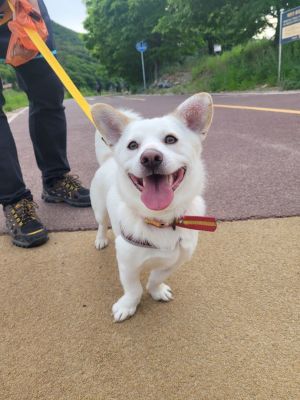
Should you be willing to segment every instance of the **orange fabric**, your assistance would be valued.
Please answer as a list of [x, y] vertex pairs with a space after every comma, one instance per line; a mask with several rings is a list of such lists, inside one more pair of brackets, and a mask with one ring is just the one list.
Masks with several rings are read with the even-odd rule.
[[5, 62], [16, 67], [29, 61], [38, 55], [39, 51], [28, 36], [24, 28], [29, 28], [35, 30], [44, 41], [48, 38], [48, 33], [46, 25], [41, 15], [37, 0], [10, 0], [11, 3], [14, 9], [13, 20], [7, 24], [12, 33]]
[[9, 6], [5, 1], [0, 7], [0, 14], [2, 14], [2, 17], [0, 17], [0, 26], [6, 24], [11, 18], [12, 20], [12, 11], [11, 11]]

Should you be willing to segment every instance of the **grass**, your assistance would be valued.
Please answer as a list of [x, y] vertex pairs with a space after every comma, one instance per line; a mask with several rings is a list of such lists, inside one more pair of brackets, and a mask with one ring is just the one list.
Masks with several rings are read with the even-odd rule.
[[8, 112], [20, 108], [24, 107], [28, 105], [28, 101], [27, 97], [24, 92], [17, 91], [13, 89], [8, 89], [3, 92], [6, 102], [5, 106], [4, 107], [4, 111]]
[[259, 86], [275, 86], [277, 77], [277, 52], [271, 41], [264, 40], [262, 41], [251, 41], [244, 46], [240, 45], [234, 47], [231, 51], [225, 52], [220, 56], [204, 57], [193, 69], [193, 79], [191, 83], [196, 90], [219, 91], [235, 91], [253, 89]]
[[[215, 92], [230, 91], [239, 91], [263, 88], [263, 89], [277, 87], [278, 49], [271, 40], [252, 40], [246, 44], [235, 46], [232, 50], [224, 52], [221, 56], [202, 56], [192, 60], [192, 65], [187, 69], [192, 71], [192, 80], [183, 85], [175, 86], [169, 89], [163, 91], [163, 93], [193, 93], [203, 91]], [[286, 90], [296, 89], [300, 89], [300, 41], [283, 45], [282, 70], [282, 80], [279, 87]]]
[[[21, 108], [28, 106], [28, 100], [26, 95], [24, 92], [15, 90], [13, 89], [8, 89], [3, 92], [6, 102], [4, 108], [4, 112], [8, 112]], [[94, 96], [96, 95], [95, 91], [94, 91], [89, 88], [85, 88], [80, 92], [85, 96]], [[65, 99], [67, 99], [72, 98], [72, 97], [67, 91], [65, 94]]]

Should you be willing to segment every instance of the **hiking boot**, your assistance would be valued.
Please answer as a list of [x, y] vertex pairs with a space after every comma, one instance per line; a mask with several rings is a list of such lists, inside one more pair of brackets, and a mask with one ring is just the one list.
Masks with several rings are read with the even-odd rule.
[[49, 203], [58, 203], [63, 202], [75, 207], [90, 207], [91, 205], [89, 190], [83, 187], [77, 176], [67, 174], [50, 186], [44, 186], [42, 197], [43, 200]]
[[23, 199], [14, 204], [5, 206], [4, 209], [4, 213], [6, 220], [6, 225], [9, 233], [12, 238], [13, 244], [19, 247], [28, 248], [39, 246], [45, 243], [48, 239], [48, 233], [36, 214], [35, 210], [37, 207], [36, 203], [29, 199]]

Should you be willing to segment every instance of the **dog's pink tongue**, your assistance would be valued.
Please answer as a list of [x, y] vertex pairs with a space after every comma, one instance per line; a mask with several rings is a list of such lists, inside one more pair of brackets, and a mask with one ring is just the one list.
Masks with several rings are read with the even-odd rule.
[[169, 206], [173, 199], [174, 195], [172, 188], [169, 183], [167, 176], [161, 175], [153, 175], [145, 178], [143, 184], [144, 184], [144, 188], [142, 192], [141, 198], [146, 207], [152, 210], [160, 210], [164, 209]]

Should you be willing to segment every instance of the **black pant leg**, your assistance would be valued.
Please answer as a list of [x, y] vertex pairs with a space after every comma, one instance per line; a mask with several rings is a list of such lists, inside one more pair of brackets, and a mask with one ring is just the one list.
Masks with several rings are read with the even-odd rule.
[[20, 86], [26, 93], [29, 99], [29, 124], [30, 134], [34, 149], [36, 159], [38, 166], [41, 170], [44, 183], [54, 178], [60, 177], [71, 170], [67, 158], [66, 125], [66, 121], [63, 103], [64, 95], [64, 90], [60, 81], [44, 59], [33, 60], [16, 68], [16, 71]]
[[[31, 137], [37, 162], [39, 167], [42, 172], [44, 183], [58, 177], [70, 171], [69, 165], [66, 154], [66, 122], [63, 104], [64, 91], [60, 82], [45, 60], [41, 58], [37, 58], [15, 69], [21, 88], [26, 92], [30, 102], [30, 110], [29, 125]], [[22, 176], [18, 162], [16, 149], [12, 135], [5, 116], [2, 110], [4, 103], [4, 99], [1, 91], [0, 136], [0, 203], [8, 198], [11, 199], [15, 193], [23, 192], [25, 186], [23, 182]], [[43, 0], [39, 0], [40, 9], [47, 26], [49, 34], [47, 44], [51, 50], [55, 50], [55, 47], [51, 22]], [[7, 25], [0, 26], [0, 58], [5, 58], [8, 44], [11, 35]], [[17, 191], [9, 189], [7, 185], [1, 186], [5, 176], [10, 176], [11, 189], [21, 185]], [[14, 168], [8, 167], [8, 154], [11, 158], [10, 161]], [[2, 156], [4, 148], [9, 148], [9, 152]], [[10, 175], [7, 174], [9, 169]]]
[[[47, 63], [42, 57], [17, 68], [17, 75], [21, 88], [26, 92], [30, 102], [30, 112], [29, 123], [30, 133], [38, 166], [41, 170], [44, 184], [53, 181], [53, 178], [58, 178], [71, 170], [67, 158], [67, 131], [65, 114], [63, 104], [64, 94], [64, 90], [60, 81]], [[51, 51], [55, 51], [55, 44], [52, 25], [47, 9], [43, 0], [38, 0], [42, 16], [47, 26], [48, 34], [47, 45]]]
[[2, 109], [5, 103], [5, 100], [2, 93], [3, 89], [1, 79], [0, 80], [0, 204], [5, 205], [14, 203], [18, 201], [22, 198], [31, 196], [30, 192], [26, 188], [23, 179], [16, 148], [13, 136], [10, 129], [6, 116]]

